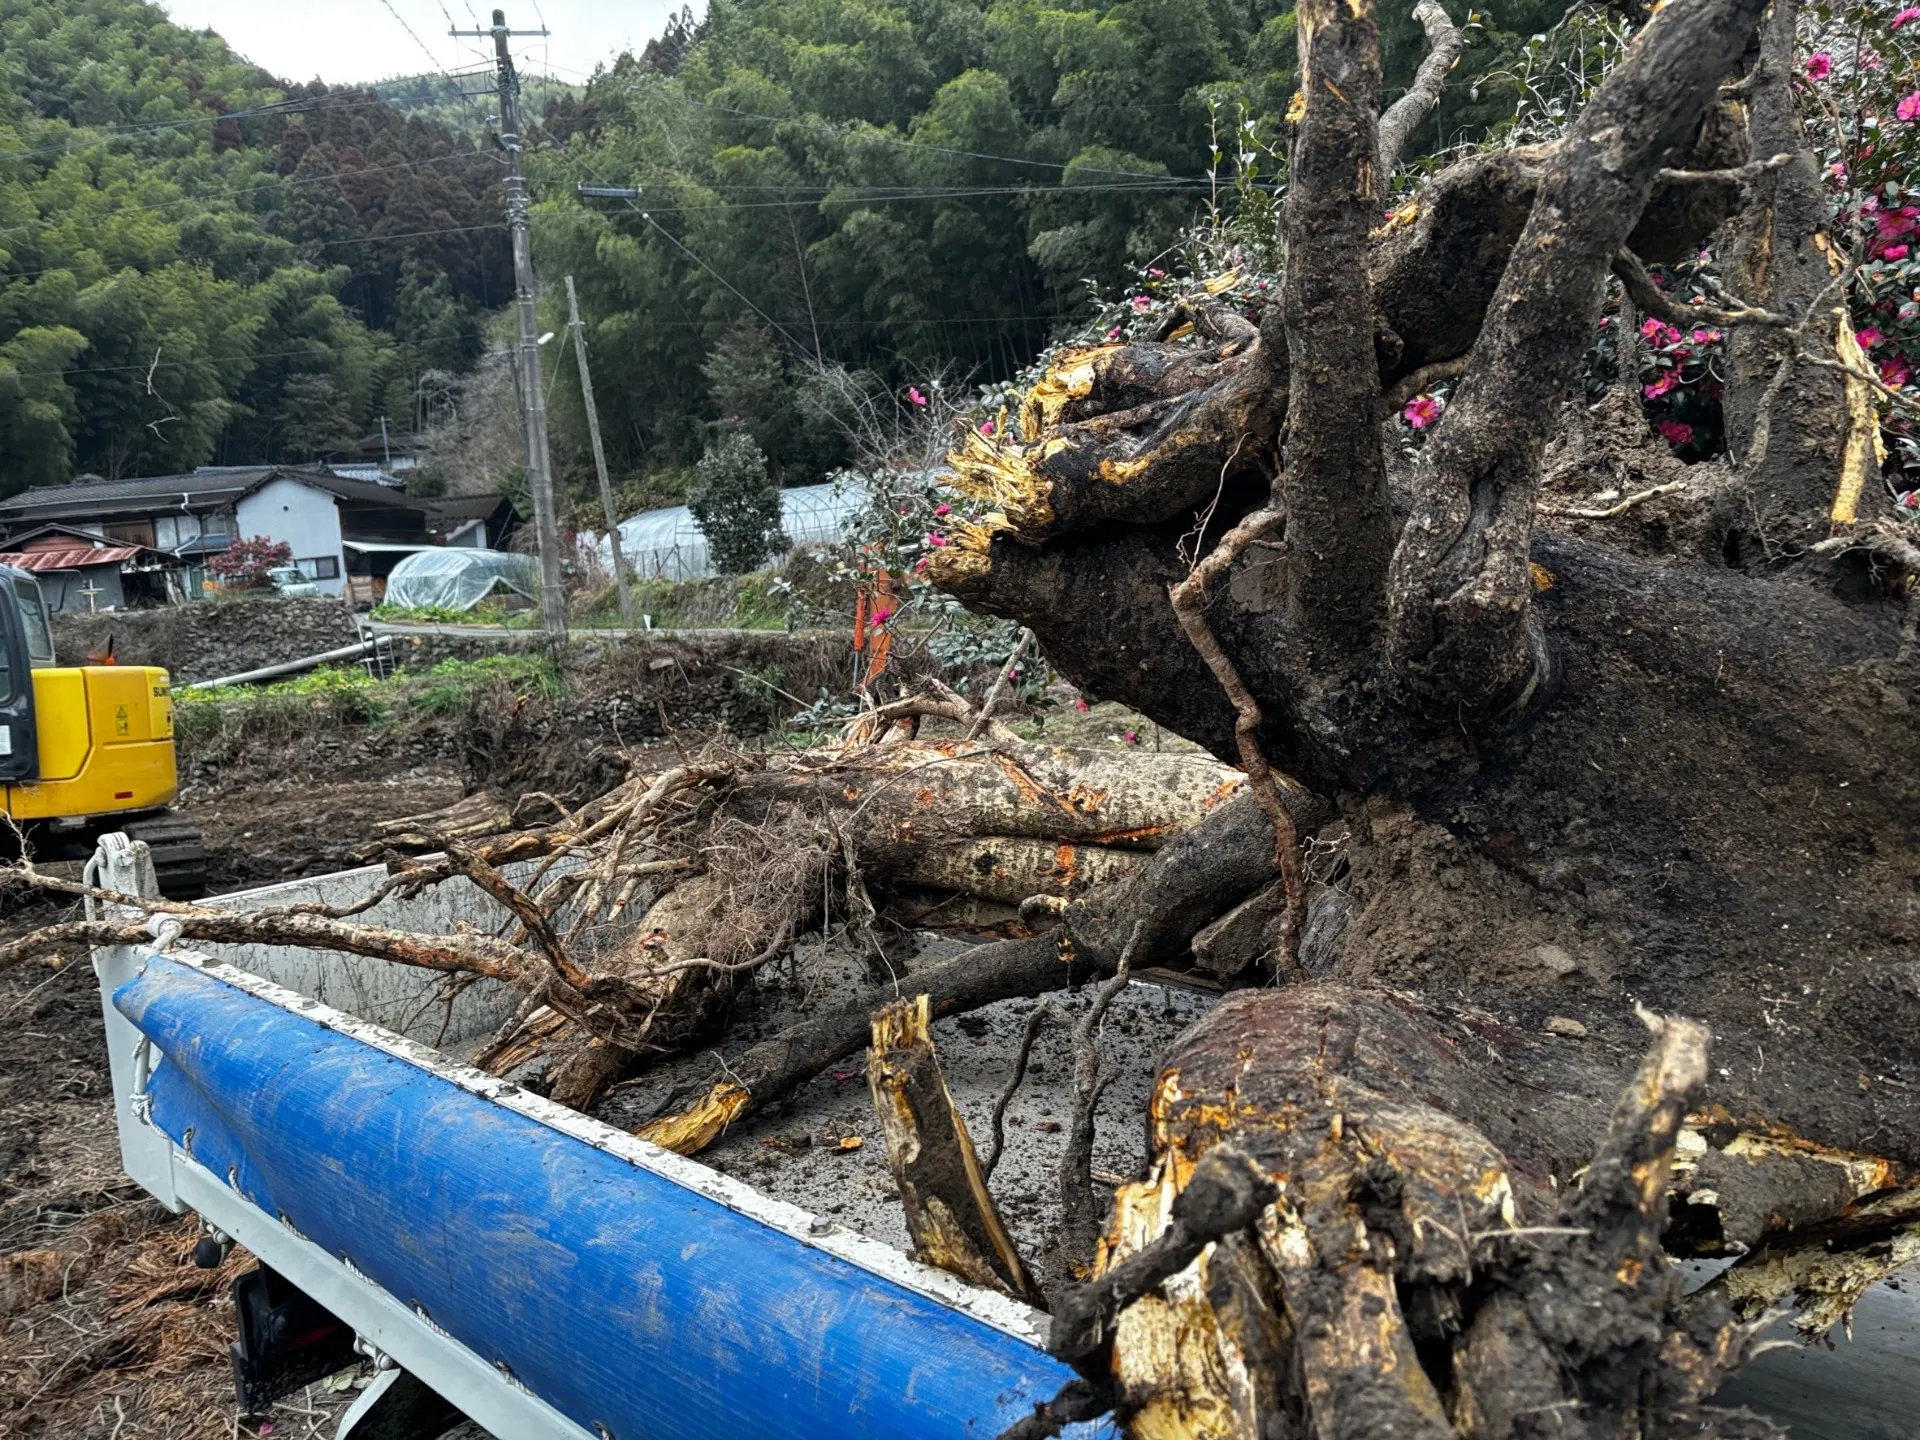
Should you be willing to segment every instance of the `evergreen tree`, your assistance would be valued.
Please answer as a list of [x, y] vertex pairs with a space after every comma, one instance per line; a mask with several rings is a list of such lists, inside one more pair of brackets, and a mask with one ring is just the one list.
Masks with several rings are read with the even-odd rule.
[[782, 548], [780, 489], [769, 476], [765, 457], [745, 429], [728, 428], [700, 459], [686, 501], [702, 534], [707, 538], [714, 568], [722, 574], [746, 573], [760, 566], [776, 548]]

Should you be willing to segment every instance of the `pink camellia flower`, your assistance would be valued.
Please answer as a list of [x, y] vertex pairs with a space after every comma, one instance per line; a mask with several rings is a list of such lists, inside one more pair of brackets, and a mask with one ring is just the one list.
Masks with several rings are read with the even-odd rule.
[[893, 611], [889, 608], [876, 612], [871, 618], [870, 623], [875, 626], [882, 625], [891, 618]]
[[1126, 734], [1126, 742], [1130, 745], [1139, 745], [1139, 738], [1136, 731], [1129, 730]]
[[1167, 272], [1164, 269], [1157, 268], [1150, 268], [1147, 272], [1148, 277], [1152, 279], [1159, 279], [1164, 278]]
[[922, 557], [915, 563], [914, 568], [915, 573], [924, 573], [927, 569], [929, 565], [929, 557]]
[[1901, 508], [1909, 510], [1920, 509], [1920, 491], [1909, 491], [1901, 494], [1897, 499], [1896, 503]]
[[1908, 7], [1899, 11], [1889, 22], [1891, 28], [1896, 29], [1920, 17], [1920, 7]]
[[1817, 81], [1825, 80], [1832, 72], [1832, 58], [1827, 52], [1816, 52], [1807, 59], [1806, 71], [1810, 79]]
[[1689, 444], [1693, 438], [1693, 429], [1689, 424], [1669, 420], [1660, 422], [1656, 427], [1657, 432], [1672, 445], [1681, 446]]
[[1106, 338], [1110, 341], [1118, 340], [1123, 333], [1121, 328], [1117, 326], [1108, 331]]
[[1090, 707], [1087, 701], [1082, 697], [1077, 697], [1074, 702], [1076, 710], [1081, 713], [1085, 713], [1089, 711]]
[[1130, 302], [1131, 308], [1137, 313], [1143, 313], [1151, 308], [1152, 302], [1150, 297], [1143, 294], [1133, 296]]
[[1896, 107], [1897, 118], [1905, 122], [1910, 122], [1920, 117], [1920, 92], [1914, 92], [1900, 99]]
[[1672, 391], [1680, 382], [1679, 372], [1675, 370], [1666, 370], [1654, 382], [1643, 386], [1643, 396], [1647, 399], [1656, 399]]
[[1897, 354], [1881, 362], [1879, 369], [1882, 380], [1890, 386], [1904, 387], [1911, 380], [1911, 369], [1905, 356]]
[[1655, 340], [1660, 334], [1662, 327], [1662, 322], [1655, 318], [1649, 317], [1641, 324], [1640, 331], [1641, 336], [1648, 340]]
[[910, 403], [917, 407], [925, 407], [928, 402], [926, 397], [915, 387], [910, 386], [907, 393]]
[[1869, 326], [1856, 332], [1856, 340], [1864, 350], [1880, 343], [1884, 337], [1882, 333], [1877, 328]]
[[1423, 430], [1437, 422], [1442, 413], [1442, 406], [1440, 401], [1429, 395], [1423, 395], [1415, 398], [1408, 403], [1403, 411], [1403, 417], [1410, 426], [1417, 430]]
[[943, 548], [947, 543], [947, 538], [939, 532], [930, 532], [925, 538], [925, 542], [932, 548]]
[[1704, 328], [1697, 327], [1691, 331], [1691, 339], [1698, 344], [1708, 343], [1712, 336], [1712, 332]]
[[1848, 172], [1844, 163], [1835, 160], [1828, 167], [1828, 173], [1833, 179], [1844, 180]]
[[995, 432], [995, 422], [990, 419], [981, 423], [978, 428], [978, 432], [984, 436], [992, 436]]
[[1891, 261], [1898, 261], [1906, 258], [1910, 251], [1910, 247], [1904, 243], [1887, 246], [1882, 253], [1882, 258]]
[[951, 513], [951, 505], [943, 501], [934, 508], [933, 513], [936, 517], [944, 517]]

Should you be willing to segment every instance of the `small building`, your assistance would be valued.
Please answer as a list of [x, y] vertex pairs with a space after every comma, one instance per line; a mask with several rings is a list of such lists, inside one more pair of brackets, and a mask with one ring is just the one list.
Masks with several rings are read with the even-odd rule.
[[496, 493], [468, 496], [450, 496], [421, 500], [428, 514], [428, 530], [443, 546], [481, 549], [499, 549], [515, 526], [517, 518], [511, 500], [505, 496]]
[[178, 602], [186, 597], [184, 574], [189, 562], [146, 546], [118, 541], [102, 534], [67, 525], [49, 524], [14, 534], [0, 551], [0, 564], [34, 572], [51, 611], [105, 611], [147, 607]]
[[188, 563], [183, 592], [190, 598], [199, 594], [207, 560], [241, 537], [261, 536], [288, 544], [295, 565], [327, 594], [348, 594], [350, 577], [355, 598], [377, 598], [387, 574], [403, 555], [444, 544], [450, 519], [456, 532], [488, 529], [490, 517], [512, 508], [501, 496], [474, 502], [480, 513], [452, 516], [431, 507], [447, 502], [415, 501], [390, 486], [342, 477], [323, 465], [301, 466], [202, 467], [189, 474], [110, 481], [84, 477], [69, 485], [35, 488], [0, 502], [0, 540], [54, 522], [80, 527], [113, 542], [159, 551]]

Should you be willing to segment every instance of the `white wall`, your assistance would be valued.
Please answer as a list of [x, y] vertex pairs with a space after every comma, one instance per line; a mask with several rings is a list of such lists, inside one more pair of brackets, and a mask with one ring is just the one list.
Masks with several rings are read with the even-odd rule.
[[295, 561], [332, 556], [336, 561], [337, 577], [315, 581], [324, 593], [341, 596], [345, 590], [345, 563], [337, 508], [332, 495], [282, 476], [242, 499], [236, 506], [238, 539], [263, 536], [290, 544]]

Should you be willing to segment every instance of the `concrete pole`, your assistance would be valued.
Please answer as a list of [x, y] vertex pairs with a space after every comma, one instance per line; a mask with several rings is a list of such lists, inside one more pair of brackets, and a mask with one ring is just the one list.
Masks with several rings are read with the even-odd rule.
[[492, 11], [492, 34], [496, 50], [501, 130], [500, 139], [509, 163], [505, 181], [515, 280], [520, 381], [527, 454], [527, 471], [534, 512], [541, 573], [541, 609], [543, 626], [553, 647], [564, 645], [567, 633], [566, 605], [559, 536], [553, 491], [536, 306], [536, 279], [530, 255], [530, 229], [518, 103], [518, 82], [509, 49], [510, 32], [501, 9]]
[[635, 629], [635, 618], [604, 452], [573, 275], [565, 276], [570, 328], [573, 336], [585, 412], [588, 424], [603, 510], [606, 522], [623, 626], [629, 630]]

